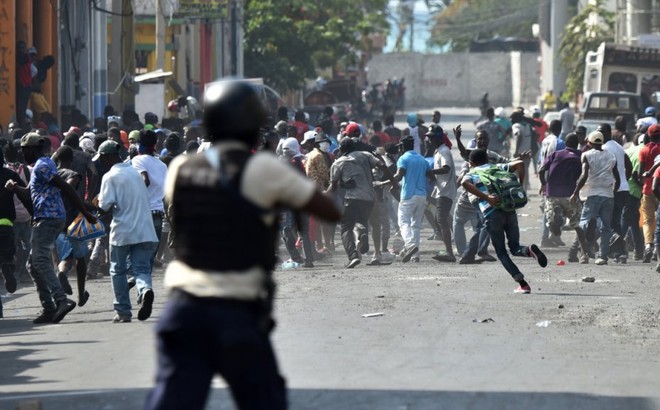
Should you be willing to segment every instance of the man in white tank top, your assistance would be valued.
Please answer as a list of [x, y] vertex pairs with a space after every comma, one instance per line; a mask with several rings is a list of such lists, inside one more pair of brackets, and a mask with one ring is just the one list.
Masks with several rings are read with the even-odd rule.
[[582, 200], [584, 203], [579, 227], [585, 231], [590, 220], [597, 219], [599, 223], [601, 237], [600, 250], [595, 263], [599, 265], [606, 265], [609, 249], [609, 244], [612, 233], [611, 225], [614, 203], [614, 193], [619, 189], [620, 179], [617, 167], [616, 157], [610, 152], [603, 150], [604, 137], [602, 133], [597, 130], [588, 135], [589, 150], [582, 154], [582, 173], [570, 201]]

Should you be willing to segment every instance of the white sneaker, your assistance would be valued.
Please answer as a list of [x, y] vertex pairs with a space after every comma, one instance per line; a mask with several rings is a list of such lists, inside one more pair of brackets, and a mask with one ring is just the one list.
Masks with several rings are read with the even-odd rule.
[[605, 259], [601, 258], [597, 258], [595, 261], [595, 264], [598, 265], [607, 265], [608, 263], [609, 262]]

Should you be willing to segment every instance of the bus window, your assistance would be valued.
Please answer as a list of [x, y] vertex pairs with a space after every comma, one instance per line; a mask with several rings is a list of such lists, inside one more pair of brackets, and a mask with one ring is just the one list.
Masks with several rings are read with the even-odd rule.
[[622, 91], [636, 93], [637, 91], [637, 76], [630, 73], [614, 72], [609, 76], [608, 85], [608, 91]]
[[654, 75], [646, 75], [642, 77], [641, 86], [641, 94], [643, 102], [646, 106], [655, 104], [653, 96], [658, 92], [660, 92], [660, 76]]

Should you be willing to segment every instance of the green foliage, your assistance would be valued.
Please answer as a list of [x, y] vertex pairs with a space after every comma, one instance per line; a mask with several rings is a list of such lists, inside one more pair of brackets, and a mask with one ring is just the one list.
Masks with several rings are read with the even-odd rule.
[[361, 50], [370, 35], [378, 33], [385, 33], [389, 27], [386, 18], [387, 0], [318, 0], [314, 2], [299, 0], [246, 0], [244, 18], [244, 56], [245, 74], [249, 77], [263, 77], [267, 83], [282, 91], [300, 88], [306, 79], [316, 77], [316, 70], [336, 66], [339, 62], [355, 61], [356, 52]]
[[565, 101], [572, 100], [576, 93], [582, 92], [583, 88], [586, 53], [597, 49], [602, 42], [612, 41], [613, 37], [615, 21], [615, 13], [607, 11], [602, 6], [603, 0], [598, 0], [593, 4], [589, 4], [577, 15], [571, 19], [565, 28], [560, 47], [560, 53], [562, 64], [566, 69], [568, 75], [566, 90], [561, 98]]
[[471, 40], [479, 40], [490, 39], [496, 36], [527, 38], [533, 38], [531, 26], [538, 22], [539, 0], [455, 0], [437, 15], [429, 42], [433, 46], [437, 46], [455, 52], [468, 51]]

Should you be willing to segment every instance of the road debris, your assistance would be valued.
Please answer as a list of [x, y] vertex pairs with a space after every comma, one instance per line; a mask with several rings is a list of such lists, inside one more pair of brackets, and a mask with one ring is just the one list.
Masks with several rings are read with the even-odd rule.
[[548, 320], [544, 320], [544, 321], [537, 322], [536, 325], [538, 327], [548, 327], [551, 323], [552, 322]]
[[476, 319], [473, 319], [472, 323], [494, 323], [495, 321], [491, 318], [488, 318], [480, 320]]
[[362, 316], [363, 318], [367, 318], [383, 316], [385, 314], [382, 312], [378, 312], [374, 313], [364, 314]]
[[581, 278], [582, 282], [586, 282], [591, 283], [595, 282], [595, 277], [590, 276], [586, 276]]

